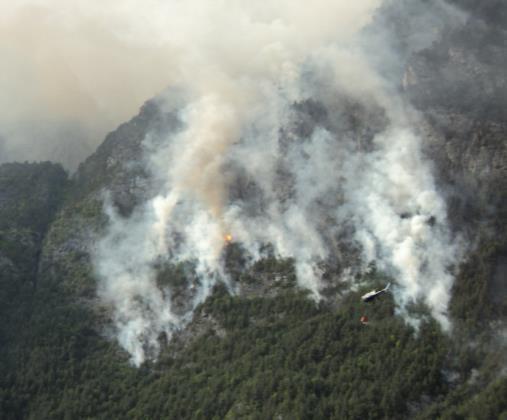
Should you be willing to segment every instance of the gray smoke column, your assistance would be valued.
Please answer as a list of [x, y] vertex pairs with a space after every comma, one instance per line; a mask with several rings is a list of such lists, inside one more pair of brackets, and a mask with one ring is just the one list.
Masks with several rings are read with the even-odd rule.
[[[309, 3], [278, 0], [259, 5], [246, 1], [149, 1], [140, 9], [126, 1], [122, 7], [86, 10], [114, 23], [114, 32], [123, 39], [133, 39], [140, 45], [160, 45], [171, 54], [167, 82], [184, 94], [177, 102], [168, 90], [168, 101], [177, 103], [182, 128], [155, 142], [149, 134], [145, 140], [145, 162], [161, 190], [125, 220], [107, 203], [110, 226], [92, 257], [100, 283], [99, 295], [112, 309], [119, 343], [131, 354], [135, 366], [158, 354], [160, 333], [171, 334], [190, 320], [195, 306], [204, 301], [217, 281], [223, 281], [233, 291], [222, 266], [222, 252], [227, 234], [242, 245], [253, 260], [260, 257], [262, 244], [271, 243], [277, 256], [295, 258], [298, 284], [320, 300], [323, 283], [319, 266], [331, 257], [345, 231], [349, 241], [361, 248], [364, 268], [373, 261], [396, 279], [395, 297], [402, 314], [411, 320], [406, 310], [409, 303], [423, 300], [444, 328], [450, 328], [446, 313], [452, 279], [449, 269], [459, 257], [459, 249], [447, 228], [446, 207], [421, 149], [421, 140], [416, 133], [417, 117], [372, 66], [362, 47], [361, 31], [370, 21], [381, 2], [370, 0], [352, 2], [319, 0]], [[157, 267], [161, 264], [176, 264], [190, 262], [194, 272], [186, 287], [191, 301], [182, 309], [176, 305], [169, 288], [157, 286]], [[234, 194], [241, 179], [252, 186], [247, 194]]]
[[421, 155], [420, 140], [407, 128], [395, 127], [380, 135], [375, 140], [379, 149], [367, 155], [357, 154], [351, 157], [344, 166], [347, 203], [341, 210], [352, 220], [356, 228], [355, 236], [362, 245], [365, 260], [378, 262], [381, 269], [394, 274], [397, 281], [396, 297], [403, 311], [405, 305], [420, 299], [429, 306], [433, 315], [446, 330], [450, 327], [446, 314], [453, 279], [449, 270], [458, 259], [462, 248], [457, 238], [454, 243], [447, 227], [445, 203], [436, 188], [429, 166]]

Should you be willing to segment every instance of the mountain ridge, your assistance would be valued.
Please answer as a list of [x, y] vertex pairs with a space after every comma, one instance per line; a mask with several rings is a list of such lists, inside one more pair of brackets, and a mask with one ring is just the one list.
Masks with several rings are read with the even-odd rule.
[[[138, 370], [129, 365], [128, 356], [111, 338], [111, 312], [96, 299], [97, 282], [90, 255], [109, 221], [102, 208], [106, 196], [122, 218], [130, 217], [156, 190], [157, 182], [143, 165], [143, 141], [149, 132], [155, 137], [179, 128], [179, 119], [156, 99], [146, 102], [138, 115], [108, 135], [96, 152], [82, 163], [70, 179], [57, 164], [5, 164], [0, 166], [0, 216], [1, 318], [7, 321], [0, 331], [0, 366], [7, 374], [0, 379], [0, 411], [7, 418], [363, 418], [499, 418], [507, 413], [504, 343], [502, 336], [507, 314], [505, 282], [506, 235], [506, 146], [507, 124], [502, 112], [482, 113], [491, 96], [461, 96], [461, 86], [473, 86], [477, 75], [505, 87], [505, 76], [478, 60], [477, 38], [457, 47], [452, 33], [411, 58], [406, 68], [405, 93], [423, 115], [424, 148], [434, 163], [439, 181], [448, 186], [447, 200], [453, 229], [462, 229], [472, 245], [456, 276], [450, 308], [455, 331], [445, 336], [423, 308], [413, 308], [426, 318], [418, 334], [398, 317], [390, 296], [370, 308], [358, 304], [362, 289], [379, 286], [386, 280], [384, 274], [374, 269], [361, 275], [359, 290], [343, 293], [339, 288], [328, 290], [328, 297], [317, 305], [295, 286], [294, 261], [280, 259], [270, 254], [246, 270], [239, 243], [227, 245], [224, 256], [228, 273], [242, 292], [236, 296], [219, 284], [209, 298], [197, 307], [193, 320], [175, 334], [170, 344], [165, 336], [158, 337], [161, 351], [157, 362], [148, 360]], [[157, 279], [161, 285], [169, 284], [184, 306], [189, 293], [179, 288], [185, 280], [185, 267], [168, 267]], [[311, 131], [315, 121], [322, 117], [318, 104], [303, 104], [298, 107], [301, 136]], [[444, 71], [453, 73], [460, 66], [460, 78], [443, 80], [449, 89], [433, 97], [428, 85]], [[376, 312], [371, 325], [363, 326], [358, 320], [362, 310]], [[240, 182], [236, 194], [249, 194]], [[332, 277], [340, 262], [325, 273]]]

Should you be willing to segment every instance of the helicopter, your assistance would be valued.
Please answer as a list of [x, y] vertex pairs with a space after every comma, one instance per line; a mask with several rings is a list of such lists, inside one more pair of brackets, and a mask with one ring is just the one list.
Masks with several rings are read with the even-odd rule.
[[387, 292], [391, 284], [392, 283], [388, 283], [386, 287], [384, 289], [377, 291], [378, 290], [373, 290], [361, 296], [362, 301], [365, 302], [369, 302], [373, 300], [383, 293]]

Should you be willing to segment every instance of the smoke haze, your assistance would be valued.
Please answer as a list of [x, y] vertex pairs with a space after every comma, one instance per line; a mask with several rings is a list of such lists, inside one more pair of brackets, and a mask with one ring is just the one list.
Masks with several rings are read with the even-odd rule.
[[[259, 78], [266, 74], [291, 70], [282, 66], [289, 61], [300, 59], [305, 52], [331, 41], [338, 35], [343, 39], [351, 35], [368, 21], [372, 10], [378, 1], [363, 1], [353, 6], [340, 2], [319, 2], [310, 8], [281, 1], [274, 1], [261, 7], [233, 1], [213, 5], [205, 1], [180, 2], [148, 1], [141, 6], [135, 1], [110, 2], [106, 4], [97, 0], [68, 2], [61, 0], [25, 0], [2, 4], [0, 8], [0, 51], [3, 63], [0, 79], [0, 161], [15, 160], [60, 160], [71, 170], [100, 143], [106, 133], [135, 114], [142, 103], [169, 86], [187, 79], [185, 85], [206, 91], [212, 83], [229, 84], [231, 78], [240, 79], [245, 66]], [[295, 36], [295, 28], [306, 27], [305, 37]]]
[[29, 1], [4, 2], [0, 7], [0, 53], [2, 57], [2, 69], [0, 76], [0, 162], [11, 160], [41, 160], [48, 159], [61, 161], [68, 168], [73, 169], [102, 141], [106, 133], [135, 114], [142, 103], [169, 85], [172, 68], [172, 53], [156, 41], [136, 43], [132, 37], [128, 37], [128, 25], [137, 15], [134, 9], [123, 17], [117, 5], [109, 7], [98, 1], [86, 1], [68, 2], [59, 0]]
[[[165, 72], [164, 82], [173, 87], [164, 94], [181, 121], [181, 128], [155, 140], [150, 134], [145, 138], [145, 164], [160, 188], [155, 197], [136, 209], [131, 218], [120, 218], [109, 201], [106, 206], [111, 226], [93, 254], [101, 299], [113, 309], [117, 338], [137, 366], [158, 353], [161, 332], [169, 337], [191, 319], [194, 308], [206, 299], [215, 283], [222, 280], [233, 294], [238, 292], [227, 276], [222, 257], [227, 235], [242, 246], [252, 262], [261, 257], [263, 244], [272, 243], [276, 255], [295, 259], [298, 284], [320, 300], [323, 286], [322, 264], [333, 259], [345, 242], [361, 251], [362, 269], [372, 262], [396, 279], [394, 294], [400, 312], [409, 322], [418, 322], [407, 313], [408, 304], [422, 300], [445, 330], [451, 327], [446, 315], [453, 278], [448, 270], [460, 257], [460, 247], [447, 228], [446, 207], [433, 178], [431, 167], [421, 152], [422, 141], [417, 132], [417, 117], [379, 70], [378, 61], [385, 32], [380, 30], [373, 62], [369, 58], [371, 23], [381, 1], [340, 2], [316, 1], [310, 7], [302, 2], [274, 1], [262, 6], [242, 1], [149, 2], [139, 10], [128, 2], [119, 7], [95, 8], [95, 3], [79, 3], [78, 11], [100, 23], [108, 22], [106, 33], [123, 44], [164, 50], [166, 63], [155, 70]], [[185, 287], [190, 300], [183, 308], [174, 301], [170, 288], [157, 286], [157, 266], [191, 263], [192, 270]], [[382, 70], [395, 65], [393, 52], [386, 46]]]
[[[110, 201], [105, 200], [110, 227], [94, 251], [93, 260], [99, 282], [98, 296], [112, 309], [117, 338], [137, 366], [158, 354], [160, 333], [170, 336], [189, 321], [196, 306], [205, 300], [215, 283], [222, 280], [232, 293], [239, 292], [227, 277], [222, 254], [229, 233], [253, 261], [261, 257], [263, 244], [271, 243], [277, 256], [295, 258], [298, 284], [320, 300], [323, 287], [322, 267], [339, 253], [344, 241], [361, 252], [361, 267], [341, 267], [363, 269], [373, 262], [397, 281], [393, 290], [400, 313], [413, 323], [406, 309], [410, 302], [423, 301], [445, 330], [450, 327], [446, 312], [453, 280], [449, 270], [460, 258], [460, 245], [447, 229], [446, 206], [421, 150], [423, 142], [417, 131], [417, 115], [400, 97], [398, 91], [403, 66], [399, 56], [429, 45], [444, 25], [463, 20], [463, 14], [437, 0], [410, 20], [413, 29], [402, 50], [395, 51], [384, 21], [376, 14], [385, 4], [380, 0], [343, 1], [317, 0], [313, 2], [274, 0], [261, 5], [243, 0], [160, 0], [115, 2], [46, 0], [28, 0], [0, 7], [0, 48], [5, 64], [0, 79], [0, 161], [58, 159], [71, 169], [100, 142], [105, 133], [132, 116], [146, 99], [155, 95], [180, 117], [181, 128], [156, 139], [149, 133], [144, 141], [144, 162], [160, 190], [127, 219], [118, 215]], [[190, 302], [183, 308], [175, 303], [170, 288], [156, 284], [159, 265], [189, 263], [193, 266], [186, 287]], [[415, 1], [398, 9], [408, 16], [422, 7]]]

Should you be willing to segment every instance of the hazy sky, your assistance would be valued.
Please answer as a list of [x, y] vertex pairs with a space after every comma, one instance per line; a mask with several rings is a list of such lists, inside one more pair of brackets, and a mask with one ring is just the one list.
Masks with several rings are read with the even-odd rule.
[[[333, 246], [348, 225], [348, 240], [360, 247], [364, 268], [373, 261], [397, 281], [392, 289], [401, 313], [414, 300], [423, 300], [443, 327], [448, 329], [447, 308], [453, 279], [446, 269], [460, 254], [447, 228], [445, 203], [421, 149], [422, 139], [416, 134], [414, 113], [369, 59], [372, 50], [385, 61], [398, 59], [385, 43], [384, 27], [374, 34], [375, 46], [366, 49], [362, 29], [372, 20], [381, 0], [316, 0], [312, 1], [274, 0], [260, 4], [247, 0], [148, 1], [138, 8], [126, 1], [123, 7], [96, 8], [93, 1], [77, 11], [85, 15], [73, 27], [92, 18], [101, 39], [118, 41], [120, 57], [146, 54], [143, 46], [156, 57], [162, 57], [160, 66], [139, 68], [165, 84], [178, 86], [185, 96], [176, 110], [182, 123], [181, 131], [163, 133], [144, 158], [147, 171], [157, 178], [157, 192], [127, 219], [115, 214], [114, 205], [109, 205], [110, 228], [97, 244], [93, 258], [102, 302], [111, 307], [118, 340], [137, 364], [158, 353], [160, 332], [170, 333], [191, 320], [192, 310], [210, 294], [217, 281], [229, 282], [223, 266], [224, 237], [230, 233], [254, 260], [259, 257], [262, 244], [271, 243], [277, 256], [294, 258], [298, 284], [318, 300], [323, 286], [321, 263], [340, 251]], [[191, 260], [196, 272], [188, 280], [188, 313], [175, 312], [170, 291], [158, 288], [154, 266], [162, 260], [172, 264]], [[323, 107], [330, 121], [329, 127], [315, 123], [307, 135], [298, 134], [293, 119], [306, 118], [295, 114], [294, 103], [311, 100]], [[231, 182], [242, 176], [255, 186], [235, 199], [230, 193]], [[104, 95], [112, 105], [131, 94], [128, 87], [117, 94]], [[387, 121], [368, 139], [370, 117]], [[136, 85], [136, 77], [148, 77], [143, 73], [131, 76], [125, 83]], [[371, 148], [358, 147], [362, 141], [372, 141]], [[352, 131], [347, 121], [360, 117]], [[357, 109], [370, 110], [362, 115]], [[77, 60], [88, 70], [87, 63]]]
[[[225, 64], [231, 76], [241, 77], [242, 66], [257, 54], [264, 54], [266, 63], [286, 48], [280, 46], [286, 43], [301, 50], [321, 43], [324, 37], [347, 36], [366, 23], [378, 0], [364, 0], [357, 2], [329, 1], [314, 1], [310, 8], [302, 1], [275, 0], [259, 5], [240, 0], [218, 1], [173, 1], [151, 0], [140, 2], [132, 1], [66, 0], [18, 0], [0, 5], [0, 53], [2, 57], [2, 70], [0, 74], [0, 162], [8, 160], [57, 159], [72, 167], [102, 141], [105, 134], [137, 113], [142, 103], [167, 87], [189, 77], [196, 79], [193, 85], [209, 83], [208, 71], [221, 71]], [[304, 37], [295, 37], [290, 28], [306, 27]], [[261, 72], [266, 69], [261, 59], [255, 62]], [[268, 47], [265, 51], [253, 50], [259, 43]]]
[[[106, 2], [94, 1], [29, 0], [2, 3], [0, 7], [0, 53], [2, 57], [2, 69], [0, 73], [0, 161], [12, 159], [60, 159], [71, 168], [102, 141], [106, 132], [113, 130], [117, 125], [135, 115], [142, 103], [162, 90], [171, 81], [172, 55], [166, 46], [155, 39], [136, 37], [131, 31], [130, 22], [139, 16], [133, 2], [114, 2], [125, 7], [108, 6]], [[144, 2], [142, 8], [150, 6]]]

